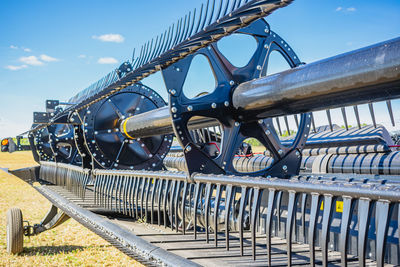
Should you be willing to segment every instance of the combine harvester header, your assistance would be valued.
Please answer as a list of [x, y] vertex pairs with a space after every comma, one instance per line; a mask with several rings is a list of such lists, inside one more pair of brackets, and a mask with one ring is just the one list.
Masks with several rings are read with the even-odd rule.
[[[16, 175], [30, 183], [40, 182], [35, 188], [54, 204], [40, 224], [23, 227], [20, 209], [9, 210], [7, 244], [9, 253], [20, 253], [23, 248], [21, 235], [35, 235], [57, 226], [71, 217], [106, 239], [122, 251], [146, 264], [181, 266], [305, 265], [400, 265], [400, 156], [398, 139], [376, 120], [374, 106], [376, 102], [385, 101], [391, 123], [396, 128], [392, 100], [400, 98], [400, 37], [309, 64], [302, 62], [289, 44], [273, 31], [264, 18], [292, 2], [281, 0], [208, 0], [205, 4], [186, 15], [160, 35], [143, 45], [137, 55], [68, 101], [46, 100], [46, 112], [35, 112], [31, 129], [20, 136], [28, 136], [30, 147], [22, 146], [18, 136], [16, 146], [11, 138], [1, 141], [2, 151], [30, 150], [40, 166], [12, 171]], [[214, 74], [216, 85], [214, 91], [189, 97], [184, 88], [193, 59], [198, 55], [206, 57]], [[220, 49], [218, 41], [232, 34], [244, 35], [255, 40], [256, 48], [244, 67], [236, 67]], [[164, 100], [156, 91], [142, 83], [143, 79], [161, 70], [169, 98]], [[272, 63], [270, 55], [277, 51], [290, 66], [289, 70], [269, 75]], [[331, 111], [339, 108], [344, 124], [343, 128], [335, 124]], [[318, 126], [313, 114], [318, 111], [326, 113], [327, 124]], [[352, 128], [348, 122], [349, 106], [354, 113], [358, 125]], [[368, 104], [369, 114], [359, 114], [360, 104]], [[365, 125], [364, 119], [371, 116], [372, 125]]]

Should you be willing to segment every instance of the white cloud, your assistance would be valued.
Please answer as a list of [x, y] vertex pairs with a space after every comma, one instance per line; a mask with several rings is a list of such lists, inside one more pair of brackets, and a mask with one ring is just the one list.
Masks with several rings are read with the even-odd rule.
[[82, 54], [77, 57], [83, 59], [87, 57], [86, 55]]
[[348, 12], [352, 12], [356, 11], [356, 8], [352, 7], [350, 7], [346, 9]]
[[24, 48], [23, 51], [27, 52], [31, 52], [32, 50], [28, 48]]
[[111, 42], [120, 43], [124, 42], [124, 38], [125, 39], [122, 35], [118, 34], [106, 34], [98, 36], [95, 35], [91, 37], [94, 39], [96, 39], [105, 42]]
[[343, 9], [340, 5], [339, 7], [337, 7], [335, 11], [338, 12], [342, 10]]
[[15, 66], [13, 65], [9, 65], [4, 68], [14, 71], [23, 69], [28, 67], [28, 66], [24, 64], [24, 65]]
[[10, 45], [10, 48], [13, 49], [18, 49], [18, 46]]
[[357, 8], [353, 7], [344, 8], [340, 6], [336, 8], [335, 11], [338, 12], [353, 12], [357, 10], [355, 9]]
[[99, 64], [114, 64], [119, 62], [114, 58], [112, 57], [102, 57], [104, 58], [99, 58], [98, 61]]
[[20, 56], [19, 61], [24, 63], [28, 65], [39, 66], [44, 64], [43, 62], [39, 60], [36, 56], [29, 56], [27, 57], [21, 57]]
[[40, 54], [40, 59], [43, 61], [48, 62], [52, 62], [59, 61], [58, 59], [44, 54], [42, 54], [41, 56]]

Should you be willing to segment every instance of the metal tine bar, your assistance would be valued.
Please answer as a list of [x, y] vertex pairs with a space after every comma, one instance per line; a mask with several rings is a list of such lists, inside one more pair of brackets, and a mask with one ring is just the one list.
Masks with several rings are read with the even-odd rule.
[[375, 128], [377, 127], [376, 122], [374, 110], [373, 105], [373, 103], [368, 103], [368, 105], [371, 117], [374, 127]]
[[178, 214], [179, 210], [179, 199], [181, 191], [182, 185], [182, 181], [177, 181], [177, 186], [175, 194], [175, 201], [174, 205], [175, 217], [175, 222], [176, 232], [178, 232], [179, 228], [179, 218]]
[[288, 266], [292, 266], [292, 242], [293, 228], [293, 224], [296, 218], [296, 210], [298, 195], [295, 191], [289, 191], [288, 210], [287, 215], [286, 232], [287, 248]]
[[392, 108], [391, 100], [388, 100], [386, 101], [387, 107], [391, 121], [393, 127], [395, 126], [395, 122]]
[[151, 224], [154, 224], [154, 208], [155, 194], [158, 186], [159, 180], [160, 179], [154, 179], [154, 183], [152, 188], [151, 199], [151, 210], [150, 215], [151, 219], [150, 220]]
[[163, 213], [164, 227], [167, 228], [167, 201], [169, 189], [171, 180], [166, 180], [166, 184], [165, 189], [163, 192], [164, 193], [163, 204]]
[[226, 187], [225, 206], [225, 232], [226, 246], [226, 250], [230, 251], [229, 250], [229, 228], [230, 214], [232, 202], [232, 191], [234, 190], [232, 185], [227, 185]]
[[256, 187], [253, 192], [254, 196], [252, 204], [251, 217], [251, 230], [252, 248], [252, 252], [253, 260], [256, 260], [256, 230], [257, 225], [256, 225], [259, 212], [260, 201], [262, 196], [263, 190]]
[[193, 215], [192, 215], [194, 223], [193, 222], [194, 232], [194, 238], [197, 239], [197, 214], [198, 202], [200, 194], [201, 187], [200, 189], [201, 184], [200, 183], [196, 183], [195, 192], [194, 200], [194, 204]]
[[[384, 261], [386, 241], [390, 218], [393, 210], [393, 205], [388, 201], [382, 200], [376, 201], [376, 214], [375, 219], [379, 221], [377, 222], [376, 237], [376, 258], [377, 266], [382, 267], [384, 266]], [[400, 231], [400, 229], [397, 230]]]
[[153, 48], [152, 52], [149, 58], [149, 61], [152, 61], [158, 50], [160, 45], [161, 45], [161, 41], [163, 33], [162, 34], [157, 36], [156, 39], [155, 44]]
[[358, 106], [356, 105], [353, 106], [353, 107], [355, 115], [357, 122], [358, 128], [361, 129], [360, 117], [359, 116]]
[[208, 26], [213, 22], [212, 18], [213, 19], [215, 8], [215, 0], [213, 0], [211, 7], [212, 8], [211, 13], [209, 17], [209, 19], [206, 25]]
[[184, 19], [184, 23], [182, 25], [182, 30], [179, 37], [178, 43], [182, 42], [184, 39], [186, 33], [188, 29], [188, 20], [187, 16], [189, 15], [185, 15]]
[[242, 4], [242, 2], [241, 4], [242, 0], [239, 0], [237, 6], [238, 9]]
[[121, 195], [122, 183], [121, 178], [118, 174], [117, 179], [117, 184], [115, 190], [115, 200], [116, 208], [117, 212], [122, 213], [121, 206]]
[[221, 17], [225, 16], [226, 15], [227, 15], [229, 5], [230, 1], [231, 0], [226, 0], [225, 9], [224, 7], [224, 12], [223, 12]]
[[333, 131], [333, 126], [331, 118], [331, 114], [329, 109], [326, 110], [326, 116], [327, 114], [328, 121], [330, 128], [331, 131]]
[[108, 209], [113, 210], [112, 207], [112, 193], [114, 189], [115, 181], [116, 183], [115, 175], [112, 175], [110, 178], [110, 185], [108, 189]]
[[309, 235], [308, 233], [310, 252], [310, 264], [311, 266], [315, 266], [315, 235], [316, 221], [318, 216], [318, 212], [320, 204], [320, 195], [316, 193], [312, 193], [311, 200], [310, 218], [309, 221]]
[[311, 121], [313, 129], [313, 132], [316, 133], [315, 119], [314, 118], [313, 112], [311, 112]]
[[362, 198], [358, 200], [358, 250], [359, 266], [365, 266], [365, 254], [366, 248], [367, 234], [369, 223], [371, 206], [371, 202], [370, 199], [368, 199]]
[[202, 18], [203, 11], [204, 5], [205, 4], [202, 4], [200, 10], [200, 12], [198, 22], [196, 27], [196, 31], [195, 29], [194, 33], [198, 33], [199, 29], [200, 29], [200, 25]]
[[273, 188], [269, 189], [268, 198], [267, 214], [266, 221], [266, 242], [267, 252], [268, 266], [271, 266], [271, 238], [272, 218], [274, 205], [275, 199], [275, 189], [271, 189]]
[[127, 181], [126, 176], [122, 176], [121, 174], [122, 183], [122, 187], [121, 200], [122, 211], [124, 215], [127, 215], [127, 207], [126, 203], [127, 203], [126, 199], [127, 193]]
[[279, 117], [274, 118], [276, 119], [277, 126], [279, 131], [279, 135], [282, 136], [282, 132], [280, 124]]
[[143, 213], [144, 208], [144, 204], [145, 190], [148, 182], [148, 178], [144, 178], [143, 181], [143, 183], [141, 187], [140, 196], [140, 218], [142, 219], [144, 218]]
[[277, 227], [276, 232], [280, 232], [281, 230], [281, 205], [283, 194], [282, 190], [277, 193], [276, 205], [277, 219]]
[[[134, 48], [132, 53], [131, 64], [133, 67], [133, 63], [135, 58], [135, 53], [136, 49]], [[109, 73], [107, 76], [108, 76], [111, 74]]]
[[106, 207], [109, 209], [111, 209], [110, 206], [110, 197], [113, 185], [114, 179], [114, 175], [110, 175], [108, 178], [108, 184], [106, 194], [106, 199], [107, 203]]
[[150, 41], [148, 41], [146, 46], [144, 52], [141, 63], [140, 62], [140, 66], [142, 66], [147, 62], [146, 59], [148, 52], [150, 49], [150, 47], [153, 41], [153, 39]]
[[196, 7], [193, 12], [193, 16], [190, 28], [190, 30], [189, 30], [187, 35], [185, 39], [190, 38], [192, 35], [196, 19], [196, 10], [197, 12]]
[[[182, 193], [181, 209], [182, 219], [182, 232], [185, 236], [186, 232], [186, 228], [185, 215], [186, 202], [187, 198], [188, 185], [187, 181], [184, 181], [184, 185]], [[190, 201], [189, 203], [191, 203]], [[189, 186], [190, 188], [190, 185]]]
[[306, 218], [306, 207], [308, 196], [308, 194], [306, 193], [302, 193], [301, 204], [301, 235], [303, 238], [303, 242], [306, 243], [306, 232], [305, 228]]
[[204, 215], [205, 223], [206, 238], [206, 242], [209, 243], [209, 220], [210, 202], [212, 190], [212, 185], [211, 183], [207, 183], [206, 188], [205, 205]]
[[137, 177], [136, 189], [135, 196], [135, 201], [136, 205], [135, 206], [136, 213], [135, 214], [136, 219], [139, 219], [139, 192], [143, 178], [141, 177]]
[[206, 6], [205, 10], [204, 19], [200, 28], [200, 30], [203, 30], [204, 29], [208, 14], [209, 6], [209, 0], [207, 0]]
[[351, 214], [353, 213], [354, 203], [352, 198], [347, 196], [343, 196], [343, 208], [341, 224], [340, 237], [339, 246], [340, 244], [341, 259], [341, 263], [343, 267], [347, 267], [347, 245], [348, 235], [349, 225], [351, 221]]
[[162, 52], [167, 39], [167, 34], [168, 30], [167, 30], [163, 33], [162, 34], [160, 39], [160, 43], [154, 56], [153, 59], [157, 58]]
[[299, 127], [299, 121], [296, 113], [294, 116], [293, 114], [296, 125], [297, 130]]
[[237, 0], [234, 0], [234, 2], [232, 4], [230, 12], [233, 12], [231, 11], [235, 10]]
[[349, 127], [347, 119], [345, 107], [342, 107], [341, 110], [344, 122], [346, 129], [347, 130], [349, 130]]
[[182, 21], [183, 19], [182, 18], [178, 20], [176, 29], [175, 33], [175, 37], [171, 48], [174, 47], [176, 47], [174, 46], [178, 43], [179, 35], [180, 37], [180, 33], [182, 26]]
[[171, 36], [170, 34], [169, 39], [166, 47], [164, 52], [169, 50], [169, 48], [170, 50], [173, 43], [175, 31], [175, 24], [172, 24], [171, 29], [172, 29], [171, 32]]
[[288, 136], [290, 136], [290, 130], [287, 116], [284, 116], [284, 120], [286, 127]]
[[239, 213], [239, 219], [238, 224], [239, 222], [239, 230], [240, 248], [241, 256], [243, 256], [243, 230], [244, 232], [243, 225], [244, 213], [246, 205], [248, 192], [247, 187], [243, 186], [241, 188], [241, 195]]
[[145, 51], [145, 48], [147, 44], [146, 42], [145, 44], [141, 46], [141, 51], [139, 56], [138, 63], [136, 67], [140, 67], [142, 64], [143, 59], [143, 55]]
[[127, 200], [127, 204], [128, 210], [127, 215], [131, 217], [132, 217], [133, 213], [132, 214], [133, 203], [132, 196], [134, 185], [134, 178], [130, 176], [127, 177], [128, 181], [128, 185]]
[[146, 192], [145, 205], [145, 222], [148, 222], [148, 212], [149, 214], [148, 209], [148, 203], [149, 199], [150, 189], [152, 186], [153, 182], [153, 178], [149, 178], [148, 181]]
[[185, 32], [184, 32], [182, 40], [186, 40], [189, 36], [190, 27], [192, 26], [190, 26], [191, 22], [191, 18], [192, 12], [190, 11], [188, 15], [188, 19], [187, 24], [185, 28]]
[[104, 206], [104, 195], [105, 191], [106, 179], [107, 175], [102, 175], [101, 178], [101, 182], [99, 190], [99, 206], [100, 204], [103, 208]]
[[320, 242], [322, 249], [322, 260], [323, 266], [328, 266], [328, 252], [329, 232], [330, 221], [332, 214], [332, 206], [334, 202], [333, 196], [329, 194], [325, 194], [324, 197], [323, 217], [322, 224], [322, 232], [320, 238]]
[[136, 188], [138, 181], [137, 177], [131, 177], [132, 180], [133, 178], [133, 182], [130, 195], [131, 214], [132, 219], [135, 215], [136, 214], [135, 209], [135, 196]]
[[158, 226], [162, 225], [161, 224], [161, 209], [162, 193], [164, 189], [165, 180], [163, 178], [159, 183], [157, 203], [157, 216]]
[[173, 180], [172, 183], [172, 189], [170, 191], [170, 196], [169, 209], [169, 213], [170, 225], [172, 231], [174, 228], [174, 211], [175, 209], [173, 207], [174, 197], [176, 186], [177, 181], [175, 180]]
[[223, 0], [218, 1], [220, 2], [218, 10], [216, 14], [216, 19], [217, 21], [220, 17], [223, 5]]
[[215, 243], [215, 247], [219, 246], [218, 245], [218, 214], [220, 203], [222, 190], [221, 189], [221, 184], [217, 184], [216, 188], [216, 192], [214, 204], [214, 233], [215, 237], [214, 239]]
[[148, 50], [146, 52], [144, 63], [145, 63], [149, 62], [150, 56], [154, 49], [153, 42], [154, 44], [154, 38], [152, 38], [150, 45], [148, 48]]

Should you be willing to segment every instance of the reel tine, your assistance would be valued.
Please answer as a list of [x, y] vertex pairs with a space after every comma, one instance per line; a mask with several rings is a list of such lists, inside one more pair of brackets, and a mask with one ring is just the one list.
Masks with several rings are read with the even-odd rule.
[[191, 24], [190, 29], [188, 32], [188, 34], [185, 39], [189, 38], [188, 37], [192, 36], [193, 31], [196, 19], [196, 10], [197, 12], [196, 7], [193, 12], [193, 16]]
[[256, 229], [257, 225], [256, 224], [258, 216], [259, 211], [260, 201], [262, 196], [263, 190], [256, 187], [254, 190], [253, 194], [254, 194], [252, 210], [251, 211], [251, 232], [252, 246], [252, 250], [253, 260], [256, 260]]
[[365, 262], [366, 254], [365, 256], [366, 248], [366, 244], [367, 234], [369, 222], [370, 213], [371, 205], [371, 201], [368, 199], [359, 199], [358, 202], [358, 253], [359, 265], [361, 266], [365, 266]]
[[303, 242], [306, 243], [306, 232], [305, 228], [306, 218], [305, 220], [306, 214], [306, 207], [308, 196], [308, 194], [306, 193], [302, 193], [301, 204], [301, 234], [303, 237]]
[[329, 224], [332, 214], [332, 206], [334, 202], [333, 200], [333, 196], [329, 194], [325, 194], [324, 197], [323, 217], [322, 224], [322, 232], [320, 238], [320, 242], [322, 249], [322, 260], [323, 266], [328, 266], [328, 250], [329, 232], [330, 224]]
[[164, 224], [164, 228], [167, 228], [167, 203], [168, 193], [170, 185], [171, 180], [166, 180], [166, 184], [165, 189], [163, 193], [164, 193], [163, 204], [163, 214]]
[[392, 107], [391, 100], [388, 100], [386, 101], [387, 107], [391, 121], [393, 127], [395, 127], [395, 123]]
[[234, 2], [232, 4], [230, 12], [231, 12], [235, 9], [237, 0], [234, 0]]
[[227, 15], [229, 5], [230, 1], [231, 0], [226, 0], [225, 9], [224, 7], [224, 12], [223, 12], [221, 17], [225, 16], [226, 15]]
[[393, 205], [388, 201], [382, 200], [376, 201], [376, 214], [375, 218], [379, 221], [377, 222], [376, 237], [376, 256], [377, 266], [384, 266], [384, 262], [385, 248], [387, 237], [387, 233], [389, 225], [389, 219], [391, 216], [393, 209]]
[[279, 135], [282, 136], [283, 135], [282, 132], [280, 124], [279, 117], [277, 117], [275, 118], [279, 132]]
[[151, 188], [154, 181], [153, 178], [149, 178], [148, 181], [146, 192], [145, 205], [145, 222], [148, 222], [148, 204], [149, 200], [150, 188]]
[[165, 180], [163, 178], [159, 183], [157, 203], [157, 214], [158, 226], [162, 225], [161, 224], [161, 209], [162, 193], [164, 189]]
[[172, 44], [172, 47], [176, 47], [175, 46], [178, 42], [180, 34], [180, 33], [182, 26], [182, 17], [180, 20], [179, 18], [176, 29], [175, 36], [174, 40]]
[[218, 1], [220, 2], [217, 13], [216, 14], [216, 19], [217, 21], [220, 17], [223, 5], [223, 0]]
[[320, 203], [320, 195], [317, 193], [312, 193], [311, 198], [311, 207], [310, 212], [309, 227], [309, 231], [308, 238], [309, 236], [310, 256], [310, 264], [311, 266], [315, 266], [315, 231], [318, 214]]
[[218, 245], [218, 212], [220, 204], [221, 196], [221, 184], [217, 184], [216, 191], [215, 199], [214, 204], [214, 223], [215, 247], [219, 246]]
[[202, 18], [204, 5], [203, 2], [200, 9], [200, 12], [198, 22], [196, 27], [196, 31], [195, 29], [194, 33], [198, 33], [199, 31]]
[[182, 184], [181, 181], [177, 181], [177, 187], [175, 191], [174, 212], [175, 210], [175, 222], [176, 232], [178, 232], [179, 228], [179, 218], [178, 214], [179, 210], [179, 197], [181, 192], [181, 188]]
[[139, 56], [138, 63], [136, 67], [140, 67], [142, 64], [143, 58], [143, 54], [144, 56], [146, 46], [148, 42], [147, 42], [141, 46], [141, 51]]
[[212, 184], [211, 183], [207, 183], [206, 187], [205, 206], [204, 214], [205, 224], [206, 238], [206, 242], [209, 243], [209, 220], [210, 204], [212, 188]]
[[201, 184], [199, 182], [197, 183], [196, 184], [195, 190], [194, 203], [193, 215], [194, 227], [194, 238], [197, 239], [197, 214], [198, 202], [200, 194], [200, 189]]
[[[182, 221], [182, 232], [185, 236], [186, 232], [186, 224], [185, 220], [186, 206], [187, 195], [188, 187], [188, 182], [186, 181], [184, 181], [184, 185], [182, 195], [181, 207]], [[189, 186], [190, 188], [190, 183]]]
[[348, 132], [349, 128], [347, 118], [345, 107], [342, 107], [341, 110], [345, 126], [345, 127]]
[[144, 64], [148, 62], [149, 62], [150, 56], [154, 49], [153, 42], [154, 44], [154, 37], [153, 39], [152, 37], [151, 42], [149, 46], [147, 51], [146, 52], [144, 63]]
[[135, 215], [137, 221], [139, 218], [139, 191], [141, 186], [142, 180], [142, 178], [141, 177], [137, 177], [136, 189], [135, 196], [135, 201], [136, 203], [135, 208], [136, 212]]
[[351, 221], [351, 215], [353, 212], [353, 200], [351, 197], [343, 196], [343, 209], [341, 225], [340, 236], [340, 241], [339, 241], [341, 256], [341, 262], [342, 266], [347, 266], [347, 245], [348, 235], [349, 225]]
[[289, 137], [290, 135], [290, 130], [287, 116], [284, 116], [284, 120], [286, 127], [288, 135]]
[[240, 255], [242, 256], [244, 255], [243, 238], [243, 234], [244, 230], [243, 227], [244, 211], [246, 206], [247, 190], [248, 192], [247, 187], [243, 186], [241, 188], [241, 196], [239, 212], [239, 230], [240, 248]]
[[147, 185], [148, 181], [148, 178], [143, 178], [143, 182], [140, 191], [141, 189], [140, 194], [140, 218], [143, 220], [144, 217], [143, 216], [144, 205], [145, 189]]
[[296, 113], [294, 116], [293, 114], [296, 126], [297, 130], [299, 127], [299, 121], [297, 115]]
[[331, 114], [329, 109], [326, 110], [326, 116], [327, 114], [328, 121], [330, 128], [331, 131], [333, 131], [333, 126], [331, 118]]
[[208, 22], [207, 21], [207, 26], [208, 26], [212, 23], [213, 15], [214, 17], [215, 5], [215, 0], [213, 0], [211, 7], [212, 8], [211, 11]]
[[185, 31], [183, 35], [182, 40], [186, 40], [189, 35], [187, 34], [189, 34], [191, 18], [191, 10], [188, 15], [188, 18], [187, 23], [185, 27]]
[[232, 185], [227, 185], [226, 189], [225, 204], [225, 232], [226, 246], [226, 250], [229, 251], [229, 228], [230, 214], [232, 202], [232, 191], [234, 190]]
[[283, 194], [282, 190], [277, 193], [276, 205], [277, 217], [277, 232], [280, 232], [281, 230], [281, 205]]
[[164, 45], [165, 45], [165, 42], [167, 38], [167, 34], [168, 30], [165, 31], [165, 32], [161, 34], [160, 41], [160, 43], [159, 44], [156, 52], [153, 59], [157, 58], [162, 53]]
[[173, 208], [174, 196], [177, 181], [173, 180], [172, 183], [172, 189], [170, 191], [169, 211], [170, 226], [171, 230], [174, 230], [174, 211], [175, 209]]
[[314, 118], [313, 112], [309, 113], [311, 114], [311, 122], [313, 129], [314, 133], [316, 133], [315, 119]]
[[287, 216], [286, 231], [287, 251], [288, 262], [288, 266], [292, 266], [292, 242], [293, 224], [296, 219], [296, 211], [298, 194], [294, 191], [289, 191], [288, 210]]
[[160, 180], [155, 178], [154, 181], [153, 188], [152, 186], [151, 201], [151, 211], [150, 215], [151, 219], [151, 224], [154, 224], [154, 208], [155, 194], [158, 187], [159, 181]]
[[187, 19], [187, 15], [186, 14], [183, 21], [182, 27], [179, 38], [177, 43], [183, 42], [181, 41], [184, 40], [185, 35], [185, 31], [186, 32], [188, 27], [187, 24], [188, 23]]
[[204, 30], [205, 24], [207, 19], [209, 7], [209, 0], [207, 0], [206, 6], [205, 10], [204, 19], [200, 28], [200, 30]]
[[161, 43], [161, 40], [163, 33], [162, 34], [157, 36], [156, 39], [152, 52], [149, 58], [149, 62], [153, 60], [155, 55], [156, 55], [157, 52]]
[[357, 122], [358, 128], [361, 129], [360, 117], [359, 116], [358, 106], [356, 105], [353, 106], [353, 107], [355, 115]]
[[371, 117], [374, 127], [375, 128], [377, 128], [375, 116], [373, 105], [373, 103], [368, 103], [368, 105]]
[[271, 266], [271, 238], [272, 218], [274, 205], [275, 199], [275, 189], [271, 188], [270, 190], [269, 188], [268, 199], [267, 213], [266, 222], [266, 235], [267, 241], [266, 239], [267, 254], [268, 266]]

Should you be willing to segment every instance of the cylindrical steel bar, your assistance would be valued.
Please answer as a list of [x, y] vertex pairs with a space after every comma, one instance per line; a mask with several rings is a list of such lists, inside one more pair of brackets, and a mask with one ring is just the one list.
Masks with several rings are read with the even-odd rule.
[[[305, 65], [279, 73], [240, 84], [234, 91], [232, 96], [233, 106], [241, 112], [244, 119], [247, 120], [300, 113], [363, 103], [399, 98], [400, 94], [400, 37], [385, 42]], [[158, 134], [168, 134], [173, 132], [168, 108], [164, 107], [125, 119], [121, 125], [121, 131], [132, 138], [152, 136]], [[191, 120], [190, 128], [198, 128], [216, 125], [216, 120], [197, 117]]]

